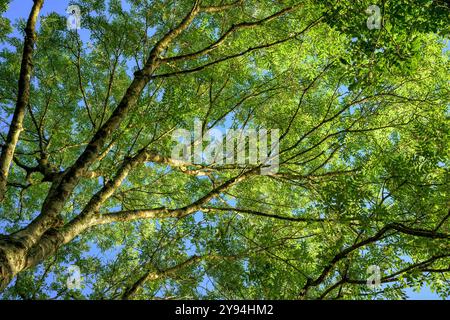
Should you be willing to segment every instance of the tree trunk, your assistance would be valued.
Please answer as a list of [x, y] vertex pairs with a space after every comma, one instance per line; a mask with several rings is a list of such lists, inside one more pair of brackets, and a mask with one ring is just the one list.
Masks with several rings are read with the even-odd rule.
[[87, 229], [99, 223], [99, 217], [91, 214], [87, 214], [76, 218], [62, 228], [57, 229], [53, 228], [48, 229], [42, 236], [38, 238], [30, 234], [27, 237], [19, 236], [19, 231], [9, 236], [0, 236], [0, 292], [4, 290], [17, 274], [29, 268], [31, 268], [41, 263], [51, 256], [55, 255], [59, 248], [73, 240], [78, 235]]
[[19, 241], [12, 238], [14, 237], [1, 236], [0, 241], [0, 291], [3, 291], [17, 274], [22, 270], [23, 270], [26, 264], [26, 256], [27, 248]]

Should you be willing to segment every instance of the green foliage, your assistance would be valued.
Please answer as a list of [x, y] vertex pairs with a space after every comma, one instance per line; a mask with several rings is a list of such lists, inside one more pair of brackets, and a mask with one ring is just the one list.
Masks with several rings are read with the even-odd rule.
[[[81, 178], [61, 212], [66, 228], [106, 184], [114, 179], [121, 165], [145, 147], [169, 158], [174, 144], [170, 134], [175, 128], [193, 130], [195, 120], [201, 120], [207, 128], [278, 128], [281, 132], [279, 172], [272, 176], [253, 176], [222, 191], [185, 218], [164, 217], [99, 224], [85, 230], [36, 267], [21, 272], [15, 281], [2, 293], [1, 298], [28, 299], [118, 299], [144, 275], [149, 275], [132, 298], [291, 299], [303, 298], [404, 299], [403, 288], [428, 286], [443, 298], [449, 297], [449, 221], [448, 217], [450, 130], [448, 119], [450, 60], [444, 41], [448, 35], [449, 7], [444, 1], [381, 1], [383, 24], [380, 30], [369, 30], [366, 25], [368, 1], [301, 1], [302, 5], [273, 20], [234, 32], [212, 51], [190, 59], [161, 62], [134, 105], [114, 131], [110, 132], [101, 156], [88, 169], [96, 175]], [[65, 17], [54, 13], [42, 18], [37, 34], [30, 103], [10, 174], [7, 197], [0, 207], [0, 232], [7, 234], [23, 228], [39, 215], [52, 184], [39, 169], [29, 175], [22, 167], [37, 167], [44, 156], [58, 173], [71, 168], [102, 125], [110, 118], [124, 96], [137, 70], [144, 68], [153, 47], [166, 34], [175, 28], [191, 9], [194, 1], [127, 1], [77, 0], [83, 14], [82, 29], [89, 32], [89, 43], [80, 33], [66, 30]], [[241, 172], [242, 168], [208, 167], [206, 176], [189, 175], [187, 169], [151, 161], [135, 167], [95, 214], [105, 216], [117, 212], [166, 207], [170, 209], [186, 208]], [[219, 13], [203, 12], [161, 52], [161, 58], [181, 56], [206, 48], [230, 28], [244, 22], [255, 22], [298, 2], [248, 1]], [[15, 105], [22, 39], [9, 35], [11, 22], [4, 13], [0, 21], [0, 38], [6, 45], [0, 53], [0, 130], [4, 138]], [[367, 267], [378, 264], [386, 281], [377, 292], [366, 287]], [[394, 222], [414, 231], [388, 230], [383, 236], [336, 259], [340, 253], [373, 236]], [[67, 266], [81, 267], [83, 290], [67, 290]], [[174, 271], [167, 271], [195, 256], [202, 257]], [[421, 230], [447, 235], [441, 238], [419, 235]], [[331, 268], [317, 284], [311, 285], [330, 264]], [[204, 0], [202, 7], [217, 5], [221, 1]], [[6, 10], [4, 1], [0, 3], [0, 13]]]

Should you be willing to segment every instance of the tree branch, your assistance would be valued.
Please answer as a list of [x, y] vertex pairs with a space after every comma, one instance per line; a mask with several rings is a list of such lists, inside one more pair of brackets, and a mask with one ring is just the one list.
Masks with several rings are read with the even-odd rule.
[[20, 73], [18, 84], [18, 95], [15, 109], [13, 117], [7, 137], [6, 142], [2, 149], [0, 157], [0, 204], [3, 200], [6, 192], [6, 186], [9, 173], [9, 169], [14, 156], [15, 149], [19, 139], [20, 134], [24, 127], [22, 127], [27, 105], [29, 104], [30, 96], [30, 85], [33, 67], [32, 60], [36, 38], [35, 30], [36, 24], [39, 14], [45, 0], [35, 0], [27, 21], [27, 24], [25, 30], [26, 36], [25, 36]]

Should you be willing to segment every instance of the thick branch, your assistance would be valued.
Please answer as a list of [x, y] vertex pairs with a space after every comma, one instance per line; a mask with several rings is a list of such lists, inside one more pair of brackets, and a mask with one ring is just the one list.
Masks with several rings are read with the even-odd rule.
[[427, 238], [432, 239], [450, 239], [450, 234], [439, 233], [423, 229], [415, 228], [411, 228], [399, 223], [392, 223], [387, 225], [377, 232], [374, 236], [370, 237], [351, 246], [337, 254], [328, 264], [323, 270], [319, 276], [314, 280], [308, 279], [305, 285], [300, 294], [300, 296], [305, 296], [309, 288], [315, 286], [319, 285], [327, 277], [329, 273], [334, 267], [338, 262], [345, 258], [351, 253], [356, 250], [368, 244], [376, 242], [384, 237], [387, 232], [391, 231], [395, 231], [406, 234], [414, 236]]

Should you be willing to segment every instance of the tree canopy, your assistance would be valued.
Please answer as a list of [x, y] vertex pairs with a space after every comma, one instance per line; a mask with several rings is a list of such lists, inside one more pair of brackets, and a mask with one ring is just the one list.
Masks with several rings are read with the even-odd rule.
[[[405, 299], [404, 288], [429, 288], [444, 298], [450, 296], [449, 150], [450, 57], [448, 46], [450, 3], [440, 0], [327, 1], [271, 0], [86, 0], [69, 2], [81, 8], [81, 29], [69, 29], [66, 15], [54, 12], [42, 14], [47, 4], [45, 0], [23, 1], [28, 18], [14, 21], [7, 17], [9, 0], [0, 0], [0, 147], [0, 297], [4, 299], [373, 299]], [[177, 129], [193, 130], [197, 122], [204, 129], [279, 130], [279, 170], [267, 175], [260, 174], [261, 164], [238, 165], [198, 161], [184, 162], [173, 158], [174, 140], [172, 134]], [[380, 269], [380, 287], [367, 285], [371, 265]], [[380, 26], [370, 29], [367, 23], [375, 13], [367, 9], [374, 4], [380, 9]], [[80, 270], [80, 288], [67, 286], [74, 266]]]

